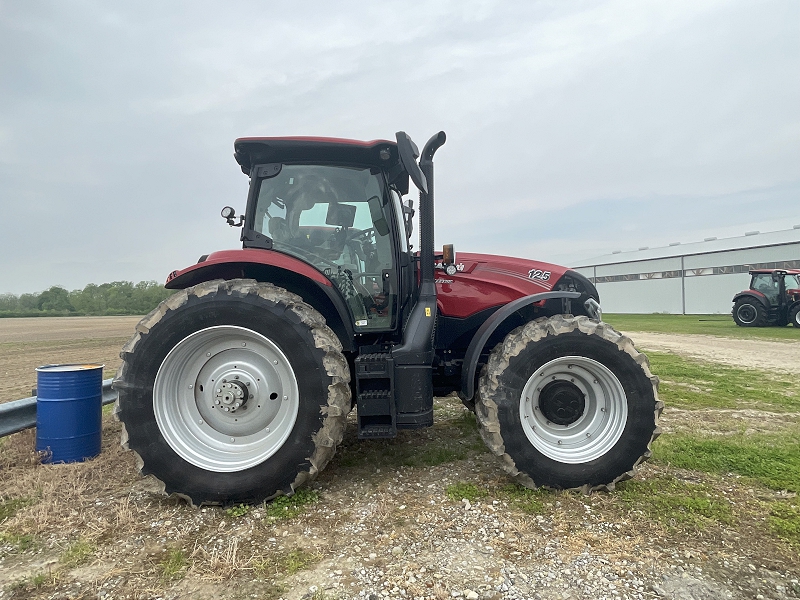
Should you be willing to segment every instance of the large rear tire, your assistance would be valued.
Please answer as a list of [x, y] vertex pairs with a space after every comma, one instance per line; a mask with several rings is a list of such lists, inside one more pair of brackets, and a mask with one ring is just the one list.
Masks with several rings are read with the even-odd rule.
[[736, 324], [743, 327], [761, 327], [767, 325], [767, 312], [763, 305], [758, 300], [751, 298], [740, 298], [735, 304], [732, 313], [733, 318]]
[[256, 503], [282, 494], [291, 495], [295, 489], [314, 478], [331, 459], [343, 434], [345, 417], [350, 407], [349, 369], [339, 341], [322, 316], [299, 297], [273, 285], [249, 280], [216, 281], [203, 283], [173, 295], [142, 320], [121, 353], [123, 363], [113, 386], [120, 392], [116, 412], [123, 425], [123, 445], [136, 453], [142, 474], [155, 476], [163, 485], [163, 492], [188, 498], [194, 504]]
[[616, 483], [632, 476], [637, 466], [651, 455], [650, 444], [659, 435], [658, 420], [664, 404], [657, 397], [658, 378], [651, 374], [646, 356], [637, 352], [631, 341], [606, 324], [583, 317], [557, 315], [536, 320], [514, 330], [493, 350], [480, 380], [476, 409], [481, 435], [491, 451], [500, 457], [503, 468], [521, 484], [531, 488], [578, 489], [586, 493], [599, 489], [612, 489]]

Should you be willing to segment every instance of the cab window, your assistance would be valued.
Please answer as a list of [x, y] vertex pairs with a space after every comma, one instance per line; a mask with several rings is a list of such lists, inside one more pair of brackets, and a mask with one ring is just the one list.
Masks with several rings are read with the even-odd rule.
[[382, 175], [368, 168], [302, 164], [298, 165], [283, 165], [278, 175], [260, 180], [255, 211], [254, 229], [272, 238], [274, 249], [297, 257], [311, 264], [324, 273], [338, 287], [348, 304], [357, 330], [372, 330], [389, 329], [393, 326], [397, 299], [388, 280], [393, 274], [393, 248], [389, 224], [391, 213]]

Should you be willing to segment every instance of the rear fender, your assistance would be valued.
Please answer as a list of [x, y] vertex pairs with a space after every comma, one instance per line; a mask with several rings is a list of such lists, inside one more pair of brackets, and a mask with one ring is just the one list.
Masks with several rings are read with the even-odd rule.
[[732, 301], [735, 304], [739, 299], [745, 298], [753, 300], [760, 302], [765, 309], [768, 310], [770, 309], [770, 304], [768, 300], [764, 294], [755, 290], [747, 290], [739, 293], [735, 295]]
[[323, 315], [328, 326], [335, 332], [341, 343], [344, 351], [353, 351], [354, 330], [349, 312], [343, 298], [339, 292], [323, 274], [315, 270], [313, 274], [304, 273], [312, 267], [297, 260], [303, 267], [302, 271], [264, 262], [238, 261], [224, 262], [218, 261], [198, 264], [171, 277], [165, 287], [172, 289], [183, 289], [205, 281], [216, 279], [234, 279], [243, 278], [272, 283], [300, 296], [310, 305]]
[[467, 349], [462, 367], [462, 377], [460, 397], [464, 402], [472, 402], [475, 389], [475, 377], [479, 359], [492, 335], [505, 320], [512, 316], [515, 312], [542, 300], [561, 299], [568, 299], [573, 300], [581, 297], [581, 292], [557, 291], [555, 292], [546, 292], [523, 297], [509, 303], [495, 312], [482, 324], [473, 337]]

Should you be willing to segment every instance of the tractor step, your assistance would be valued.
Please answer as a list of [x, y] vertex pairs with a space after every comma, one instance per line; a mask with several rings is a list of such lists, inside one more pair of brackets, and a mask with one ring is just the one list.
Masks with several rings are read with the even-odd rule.
[[358, 356], [355, 362], [357, 397], [358, 439], [389, 438], [397, 437], [396, 413], [394, 398], [394, 362], [389, 353], [371, 353]]

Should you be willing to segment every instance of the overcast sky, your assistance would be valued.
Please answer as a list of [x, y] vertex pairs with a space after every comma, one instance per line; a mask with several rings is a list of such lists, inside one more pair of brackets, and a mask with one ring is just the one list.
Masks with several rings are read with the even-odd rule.
[[456, 250], [511, 254], [566, 264], [616, 250], [736, 235], [752, 229], [777, 230], [800, 224], [800, 4], [795, 0], [769, 2], [674, 0], [508, 2], [449, 0], [374, 2], [169, 1], [0, 0], [0, 293], [37, 292], [56, 284], [72, 289], [113, 280], [164, 280], [170, 271], [193, 264], [202, 253], [239, 246], [238, 235], [218, 214], [224, 204], [243, 211], [248, 181], [232, 157], [233, 139], [244, 136], [312, 135], [391, 140], [397, 130], [406, 130], [421, 146], [435, 131], [446, 130], [448, 142], [436, 155], [437, 245], [454, 242]]

